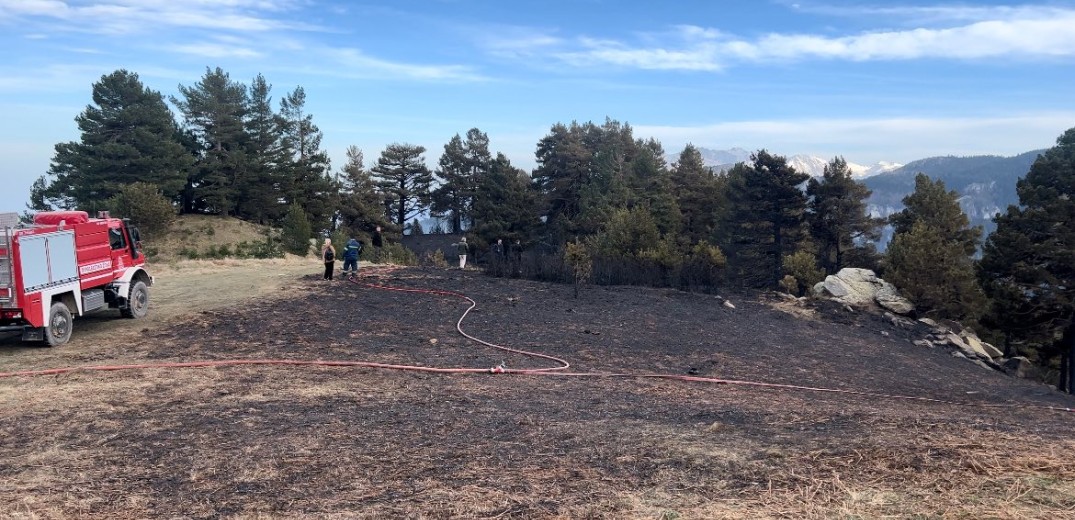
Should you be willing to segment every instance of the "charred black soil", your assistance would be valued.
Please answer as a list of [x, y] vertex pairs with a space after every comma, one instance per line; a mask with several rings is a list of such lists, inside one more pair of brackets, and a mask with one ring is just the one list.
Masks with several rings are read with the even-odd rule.
[[[361, 518], [808, 518], [858, 517], [1017, 518], [1075, 516], [1075, 442], [1069, 440], [1075, 414], [1044, 410], [1043, 406], [1074, 407], [1075, 401], [1042, 385], [1013, 378], [911, 343], [926, 331], [893, 325], [877, 316], [822, 306], [814, 320], [775, 310], [765, 295], [728, 295], [735, 309], [711, 295], [628, 287], [587, 287], [576, 300], [570, 287], [429, 268], [379, 269], [364, 269], [362, 283], [461, 292], [479, 303], [462, 324], [467, 333], [490, 342], [565, 358], [574, 372], [667, 373], [940, 399], [944, 403], [839, 393], [639, 378], [501, 374], [436, 374], [349, 367], [234, 367], [73, 373], [57, 376], [0, 379], [0, 514], [28, 518], [262, 517]], [[384, 290], [340, 280], [330, 283], [308, 275], [278, 298], [238, 303], [231, 309], [199, 312], [170, 326], [141, 330], [137, 337], [83, 346], [65, 360], [78, 364], [114, 364], [255, 358], [353, 360], [436, 367], [544, 368], [555, 363], [491, 349], [460, 336], [454, 326], [470, 303], [454, 296]], [[5, 358], [4, 371], [43, 367], [33, 358], [41, 351], [0, 339], [0, 348], [18, 353]]]

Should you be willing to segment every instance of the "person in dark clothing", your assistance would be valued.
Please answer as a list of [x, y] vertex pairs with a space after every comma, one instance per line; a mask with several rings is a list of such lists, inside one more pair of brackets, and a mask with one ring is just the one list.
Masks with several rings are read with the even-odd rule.
[[490, 262], [493, 274], [496, 276], [502, 276], [505, 274], [506, 264], [506, 255], [505, 246], [502, 239], [498, 238], [496, 243], [492, 246]]
[[382, 230], [380, 226], [376, 226], [375, 230], [372, 236], [372, 245], [377, 248], [383, 247], [383, 243]]
[[383, 241], [382, 229], [381, 226], [376, 226], [371, 238], [371, 244], [373, 247], [372, 252], [367, 252], [367, 260], [375, 263], [383, 261], [382, 255]]
[[510, 248], [510, 261], [512, 269], [512, 276], [517, 277], [521, 276], [522, 252], [521, 239], [516, 239]]
[[335, 257], [336, 252], [334, 247], [332, 245], [330, 238], [326, 238], [321, 251], [321, 255], [325, 265], [324, 279], [329, 281], [333, 280]]
[[344, 262], [342, 272], [352, 280], [358, 275], [358, 264], [359, 256], [363, 247], [363, 243], [351, 237], [345, 247], [344, 256]]

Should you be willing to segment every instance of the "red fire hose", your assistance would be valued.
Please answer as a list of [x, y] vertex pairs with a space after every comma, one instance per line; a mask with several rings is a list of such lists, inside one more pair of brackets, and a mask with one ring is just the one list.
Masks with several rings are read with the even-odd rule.
[[478, 305], [473, 299], [461, 293], [438, 289], [421, 289], [398, 287], [363, 282], [352, 280], [354, 284], [381, 290], [449, 296], [464, 299], [471, 304], [456, 322], [456, 330], [464, 337], [480, 344], [507, 352], [554, 361], [558, 366], [530, 369], [507, 369], [503, 365], [490, 368], [443, 368], [361, 361], [333, 360], [243, 359], [181, 362], [170, 362], [118, 365], [100, 365], [6, 372], [0, 372], [0, 378], [45, 376], [79, 372], [114, 371], [171, 368], [192, 368], [252, 365], [326, 366], [335, 367], [360, 367], [436, 373], [445, 373], [534, 375], [570, 377], [627, 378], [658, 379], [787, 390], [842, 394], [873, 398], [907, 400], [939, 404], [986, 408], [1028, 408], [1059, 412], [1075, 413], [1075, 408], [1044, 405], [1020, 404], [1000, 404], [965, 402], [918, 396], [880, 393], [854, 390], [752, 381], [657, 373], [571, 372], [565, 372], [571, 366], [566, 360], [554, 356], [502, 346], [476, 338], [463, 330], [462, 324], [466, 317]]

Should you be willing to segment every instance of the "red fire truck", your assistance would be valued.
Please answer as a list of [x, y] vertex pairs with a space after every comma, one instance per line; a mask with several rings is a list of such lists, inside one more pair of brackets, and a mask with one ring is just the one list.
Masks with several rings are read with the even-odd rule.
[[93, 219], [84, 211], [37, 212], [31, 225], [18, 225], [16, 214], [0, 214], [0, 330], [21, 331], [23, 341], [43, 341], [50, 346], [62, 345], [71, 339], [73, 316], [81, 316], [93, 311], [108, 308], [118, 309], [125, 318], [143, 318], [148, 312], [149, 288], [154, 281], [144, 268], [145, 260], [138, 231], [123, 219], [113, 218], [103, 212]]

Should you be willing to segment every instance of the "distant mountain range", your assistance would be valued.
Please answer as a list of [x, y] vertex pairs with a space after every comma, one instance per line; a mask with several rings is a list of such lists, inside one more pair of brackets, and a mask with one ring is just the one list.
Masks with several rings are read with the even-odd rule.
[[1007, 206], [1019, 204], [1015, 185], [1019, 179], [1025, 176], [1036, 159], [1044, 150], [1036, 150], [1010, 157], [984, 156], [956, 157], [952, 156], [934, 157], [918, 160], [885, 174], [867, 178], [863, 181], [873, 192], [868, 202], [871, 215], [886, 217], [903, 209], [902, 198], [914, 191], [914, 177], [920, 172], [944, 182], [947, 188], [958, 192], [960, 205], [970, 220], [971, 225], [982, 225], [986, 236], [996, 228], [992, 221], [993, 215], [1006, 211]]
[[[997, 213], [1005, 211], [1007, 207], [1018, 203], [1016, 181], [1025, 176], [1042, 150], [1036, 150], [1010, 157], [989, 155], [962, 157], [948, 156], [920, 159], [904, 165], [888, 162], [881, 162], [868, 166], [848, 162], [855, 177], [861, 179], [873, 192], [868, 201], [868, 209], [873, 216], [886, 217], [903, 209], [902, 199], [914, 190], [914, 178], [919, 172], [943, 181], [949, 190], [954, 190], [960, 195], [959, 202], [973, 225], [983, 225], [986, 235], [995, 228], [992, 218]], [[749, 162], [751, 152], [740, 148], [721, 150], [699, 148], [705, 164], [717, 170], [727, 170], [738, 162]], [[788, 156], [788, 163], [798, 170], [816, 177], [821, 175], [826, 164], [831, 160], [809, 155]], [[678, 153], [669, 157], [669, 164], [678, 159]], [[887, 243], [888, 235], [881, 242]]]
[[[705, 165], [713, 168], [717, 171], [729, 169], [739, 162], [749, 162], [752, 152], [741, 148], [733, 148], [720, 150], [698, 147]], [[815, 177], [820, 177], [831, 158], [827, 159], [810, 155], [800, 154], [787, 157], [788, 163], [798, 171], [807, 173]], [[888, 172], [900, 168], [902, 164], [887, 162], [881, 162], [871, 165], [864, 165], [848, 162], [849, 167], [856, 178], [864, 178]], [[667, 154], [666, 159], [670, 164], [678, 160], [679, 154]]]

